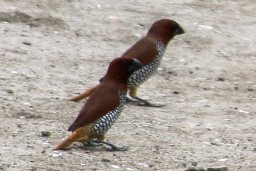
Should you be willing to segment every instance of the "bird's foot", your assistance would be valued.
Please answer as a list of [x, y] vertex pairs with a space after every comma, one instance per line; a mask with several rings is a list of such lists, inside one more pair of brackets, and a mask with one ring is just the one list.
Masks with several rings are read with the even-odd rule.
[[90, 141], [88, 142], [83, 143], [83, 146], [86, 147], [93, 147], [102, 146], [103, 144], [99, 142]]
[[128, 149], [128, 147], [119, 147], [115, 145], [108, 142], [95, 140], [90, 142], [98, 144], [103, 144], [107, 145], [111, 147], [111, 150], [116, 151], [127, 151]]
[[131, 98], [136, 99], [136, 101], [129, 98], [127, 98], [127, 102], [130, 102], [135, 103], [139, 106], [155, 107], [162, 107], [166, 105], [160, 104], [155, 104], [151, 103], [148, 101], [139, 97], [136, 96]]

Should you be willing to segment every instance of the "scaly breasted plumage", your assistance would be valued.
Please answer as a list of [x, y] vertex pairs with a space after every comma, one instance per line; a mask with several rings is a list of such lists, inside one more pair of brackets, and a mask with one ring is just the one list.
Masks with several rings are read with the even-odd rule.
[[72, 132], [69, 137], [59, 144], [54, 150], [59, 150], [63, 149], [69, 145], [74, 142], [90, 142], [95, 140], [98, 142], [104, 143], [110, 145], [114, 149], [118, 149], [113, 145], [104, 141], [104, 136], [105, 134], [116, 120], [120, 114], [124, 106], [126, 100], [127, 88], [127, 82], [129, 77], [133, 72], [142, 67], [142, 64], [138, 60], [130, 58], [117, 58], [110, 63], [108, 70], [101, 83], [96, 90], [92, 93], [90, 97], [86, 102], [75, 121], [71, 125], [67, 130]]
[[[161, 62], [162, 57], [167, 46], [170, 40], [177, 35], [183, 34], [185, 32], [178, 23], [172, 20], [168, 19], [162, 19], [155, 22], [148, 31], [147, 35], [138, 41], [121, 56], [123, 58], [134, 58], [140, 61], [144, 66], [140, 69], [136, 71], [130, 76], [128, 80], [129, 90], [129, 95], [133, 98], [144, 103], [145, 105], [150, 106], [158, 106], [138, 97], [137, 94], [137, 89], [139, 85], [140, 85], [156, 72]], [[77, 101], [82, 99], [90, 95], [97, 87], [97, 85], [76, 97], [71, 99], [73, 101]]]

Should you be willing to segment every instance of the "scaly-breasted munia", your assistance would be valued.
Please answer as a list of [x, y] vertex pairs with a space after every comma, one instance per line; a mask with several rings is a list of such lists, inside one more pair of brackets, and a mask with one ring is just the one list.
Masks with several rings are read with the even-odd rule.
[[73, 132], [54, 149], [57, 150], [61, 150], [69, 145], [74, 142], [81, 142], [85, 143], [96, 142], [106, 144], [112, 147], [113, 150], [123, 150], [110, 143], [104, 141], [105, 134], [110, 128], [120, 115], [126, 101], [127, 88], [127, 82], [130, 75], [135, 71], [142, 68], [142, 64], [138, 60], [131, 58], [115, 58], [110, 64], [106, 74], [103, 79], [100, 85], [93, 92], [86, 102], [75, 121], [71, 125], [67, 130]]
[[[143, 103], [147, 106], [158, 107], [163, 105], [156, 105], [149, 102], [137, 96], [137, 88], [145, 81], [156, 72], [161, 62], [162, 57], [168, 44], [171, 39], [177, 35], [183, 34], [185, 32], [178, 23], [173, 20], [167, 19], [162, 19], [155, 22], [151, 27], [148, 32], [146, 36], [141, 39], [125, 52], [121, 57], [126, 58], [134, 58], [140, 61], [144, 66], [140, 69], [135, 72], [130, 76], [128, 80], [129, 92], [130, 97], [134, 98]], [[91, 95], [90, 94], [98, 87], [96, 86], [75, 97], [69, 100], [73, 101], [77, 101]]]

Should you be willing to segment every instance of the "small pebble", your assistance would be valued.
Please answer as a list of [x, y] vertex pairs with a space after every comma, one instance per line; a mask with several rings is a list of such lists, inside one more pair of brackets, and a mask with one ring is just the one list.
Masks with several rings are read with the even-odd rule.
[[256, 91], [256, 84], [252, 86], [251, 86], [246, 90], [248, 91]]
[[110, 165], [114, 168], [118, 169], [121, 168], [117, 165]]
[[52, 155], [52, 157], [59, 157], [63, 155], [62, 153], [54, 152]]
[[4, 90], [9, 94], [13, 94], [15, 92], [12, 90], [8, 89]]
[[139, 26], [144, 27], [145, 25], [141, 23], [138, 23]]
[[218, 146], [220, 144], [216, 143], [218, 142], [212, 141], [209, 143], [212, 145]]
[[19, 128], [22, 128], [22, 124], [17, 124], [18, 129]]
[[177, 91], [173, 91], [173, 94], [179, 94], [179, 92]]
[[207, 168], [207, 171], [229, 171], [229, 168], [227, 167], [221, 167], [217, 168]]
[[109, 162], [112, 161], [106, 158], [102, 158], [101, 161], [104, 162]]
[[248, 88], [247, 91], [255, 91], [256, 89], [256, 88], [252, 87], [250, 88]]
[[178, 75], [177, 72], [173, 71], [168, 71], [167, 73], [171, 75], [176, 76]]
[[237, 86], [233, 88], [235, 89], [233, 90], [239, 90], [239, 87]]
[[195, 167], [196, 166], [198, 165], [198, 162], [194, 161], [190, 164]]
[[195, 168], [191, 167], [193, 168], [189, 168], [184, 171], [206, 171], [206, 169], [202, 168]]
[[48, 137], [52, 134], [48, 131], [42, 131], [41, 134], [43, 137]]
[[25, 41], [22, 42], [22, 43], [29, 46], [31, 45], [31, 42]]
[[219, 77], [218, 76], [217, 81], [225, 81], [225, 78], [223, 77]]

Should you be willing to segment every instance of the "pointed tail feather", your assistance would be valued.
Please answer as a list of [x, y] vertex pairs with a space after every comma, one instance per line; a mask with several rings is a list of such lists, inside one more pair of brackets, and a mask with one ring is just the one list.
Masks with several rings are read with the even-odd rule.
[[98, 86], [99, 85], [96, 86], [91, 88], [87, 90], [81, 94], [70, 99], [70, 101], [72, 101], [76, 102], [90, 96], [96, 89]]
[[53, 149], [56, 150], [62, 150], [66, 147], [70, 145], [74, 142], [78, 140], [79, 137], [77, 136], [76, 132], [72, 132], [67, 138], [57, 145], [58, 146]]

